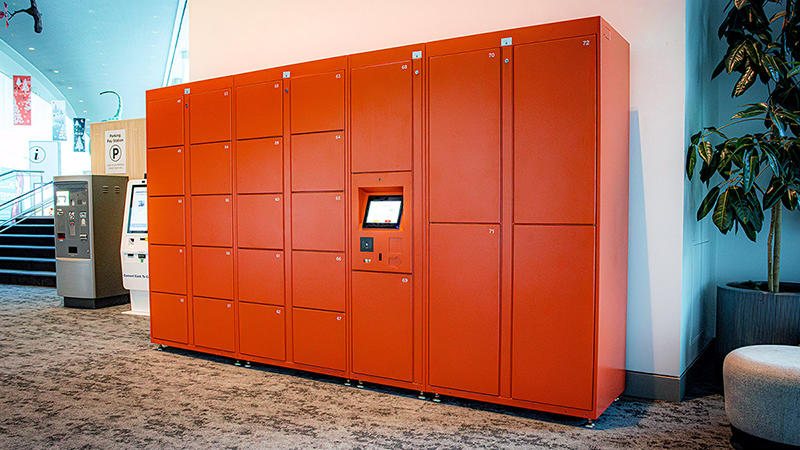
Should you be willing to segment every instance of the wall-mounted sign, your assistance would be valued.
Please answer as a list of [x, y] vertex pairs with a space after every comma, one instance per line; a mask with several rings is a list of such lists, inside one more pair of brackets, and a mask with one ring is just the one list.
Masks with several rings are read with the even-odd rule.
[[127, 174], [125, 135], [125, 129], [121, 130], [111, 130], [105, 131], [105, 174]]
[[14, 125], [31, 125], [31, 77], [27, 76], [13, 75], [13, 84], [14, 106], [13, 115]]
[[29, 170], [43, 171], [43, 182], [51, 181], [54, 176], [61, 174], [60, 153], [60, 142], [52, 141], [29, 141]]
[[66, 102], [62, 100], [54, 100], [52, 103], [52, 140], [57, 141], [67, 141], [66, 116]]

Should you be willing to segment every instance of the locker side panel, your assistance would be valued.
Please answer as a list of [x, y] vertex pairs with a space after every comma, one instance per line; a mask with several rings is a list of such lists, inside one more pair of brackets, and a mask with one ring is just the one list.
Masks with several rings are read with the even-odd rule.
[[151, 334], [154, 339], [159, 339], [186, 344], [188, 341], [188, 321], [186, 297], [181, 295], [175, 295], [150, 292], [150, 312]]

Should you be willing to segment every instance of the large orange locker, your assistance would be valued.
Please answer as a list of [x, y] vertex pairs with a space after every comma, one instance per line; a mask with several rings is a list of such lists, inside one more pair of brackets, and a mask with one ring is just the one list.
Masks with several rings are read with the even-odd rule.
[[233, 299], [233, 259], [232, 250], [228, 248], [202, 247], [192, 247], [192, 293], [197, 296], [227, 299]]
[[244, 303], [239, 303], [239, 330], [240, 352], [244, 354], [278, 360], [285, 360], [285, 329], [284, 308], [273, 306]]
[[234, 351], [235, 341], [235, 323], [233, 302], [224, 300], [194, 297], [193, 304], [194, 341], [197, 346], [232, 352]]
[[230, 144], [226, 142], [196, 145], [190, 146], [191, 176], [191, 191], [192, 195], [203, 194], [231, 194], [232, 182], [232, 165]]
[[189, 98], [190, 136], [190, 143], [192, 144], [227, 141], [231, 141], [231, 102], [230, 89], [225, 88], [206, 92], [192, 93]]
[[294, 361], [301, 364], [342, 371], [346, 369], [345, 324], [345, 315], [341, 313], [294, 308], [293, 313], [293, 347]]
[[346, 268], [343, 253], [319, 252], [310, 252], [294, 251], [292, 257], [292, 299], [294, 307], [300, 307], [345, 312], [345, 290]]
[[175, 295], [152, 292], [150, 293], [151, 331], [152, 338], [162, 340], [186, 344], [188, 341], [188, 321], [186, 297], [181, 295]]
[[181, 245], [185, 245], [185, 210], [184, 197], [148, 197], [148, 216], [149, 230], [148, 239], [150, 244]]
[[499, 389], [500, 293], [500, 234], [497, 226], [472, 224], [432, 224], [430, 228], [429, 271], [429, 374], [430, 384], [435, 386], [497, 396]]
[[170, 98], [148, 101], [146, 107], [146, 113], [147, 117], [146, 130], [147, 147], [152, 148], [172, 146], [178, 146], [184, 144], [184, 128], [183, 124], [184, 104], [182, 96]]
[[180, 294], [185, 294], [187, 277], [186, 252], [184, 247], [180, 246], [151, 245], [148, 246], [149, 260], [149, 285], [150, 291]]
[[344, 129], [344, 74], [341, 70], [335, 72], [302, 76], [291, 79], [290, 123], [292, 133], [301, 133], [338, 130]]
[[413, 297], [411, 276], [404, 274], [361, 272], [352, 272], [352, 329], [353, 343], [352, 366], [355, 373], [410, 382], [413, 376]]
[[262, 83], [236, 87], [236, 133], [238, 139], [246, 139], [275, 136], [281, 135], [283, 126], [282, 113], [282, 100], [283, 96], [281, 79]]
[[232, 200], [230, 195], [210, 195], [208, 196], [193, 196], [191, 209], [192, 229], [192, 244], [197, 245], [232, 247]]
[[284, 252], [275, 251], [248, 249], [239, 249], [237, 255], [238, 279], [238, 300], [245, 302], [260, 303], [274, 305], [284, 305]]
[[147, 149], [147, 164], [148, 184], [147, 188], [149, 196], [169, 196], [184, 195], [184, 158], [183, 147], [167, 147], [169, 148]]
[[332, 192], [330, 193], [300, 193], [292, 194], [292, 245], [295, 250], [311, 250], [344, 251], [345, 217], [345, 202], [343, 193]]
[[238, 193], [277, 193], [283, 191], [283, 148], [281, 138], [273, 138], [269, 139], [257, 139], [237, 142], [236, 163], [236, 184]]
[[353, 172], [374, 172], [411, 170], [412, 161], [413, 111], [411, 60], [399, 62], [351, 69], [350, 73], [351, 93], [351, 156]]
[[306, 134], [291, 137], [291, 179], [293, 191], [340, 191], [344, 189], [345, 166], [344, 147], [345, 141], [343, 131]]
[[238, 246], [242, 248], [264, 248], [281, 249], [283, 245], [283, 206], [282, 195], [271, 194], [267, 195], [238, 195], [237, 220]]

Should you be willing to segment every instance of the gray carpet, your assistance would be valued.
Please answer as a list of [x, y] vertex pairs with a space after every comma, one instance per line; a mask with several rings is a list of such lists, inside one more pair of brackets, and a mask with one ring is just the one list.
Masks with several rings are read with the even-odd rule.
[[599, 419], [595, 429], [587, 429], [576, 419], [448, 398], [442, 403], [417, 400], [413, 393], [369, 385], [365, 390], [342, 386], [342, 380], [265, 366], [235, 367], [230, 360], [182, 351], [156, 351], [149, 341], [148, 319], [120, 314], [127, 306], [95, 310], [64, 309], [52, 288], [0, 286], [0, 448], [217, 448], [221, 447], [300, 448], [400, 447], [405, 448], [519, 447], [538, 448], [728, 448], [729, 430], [721, 395], [706, 392], [682, 403], [652, 402], [622, 398]]

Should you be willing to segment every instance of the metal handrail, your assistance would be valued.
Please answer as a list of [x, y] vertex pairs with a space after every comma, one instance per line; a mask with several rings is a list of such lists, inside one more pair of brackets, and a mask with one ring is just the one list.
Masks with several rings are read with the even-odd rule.
[[51, 186], [53, 182], [52, 181], [41, 185], [35, 188], [9, 200], [0, 204], [0, 211], [4, 208], [9, 204], [16, 202], [20, 199], [28, 196], [35, 192], [35, 191], [44, 189], [46, 187]]
[[25, 170], [13, 169], [15, 170], [10, 170], [0, 174], [0, 180], [1, 180], [10, 176], [8, 175], [14, 175], [22, 173], [23, 174], [37, 174], [44, 175], [44, 171], [40, 170]]
[[[1, 233], [21, 222], [33, 215], [36, 211], [43, 210], [54, 203], [54, 198], [50, 197], [48, 200], [42, 199], [42, 201], [33, 205], [13, 216], [0, 222], [0, 233]], [[14, 203], [20, 203], [27, 197], [35, 196], [36, 192], [41, 190], [43, 192], [46, 187], [52, 186], [53, 182], [51, 181], [16, 197], [0, 205], [0, 211], [14, 205]]]

